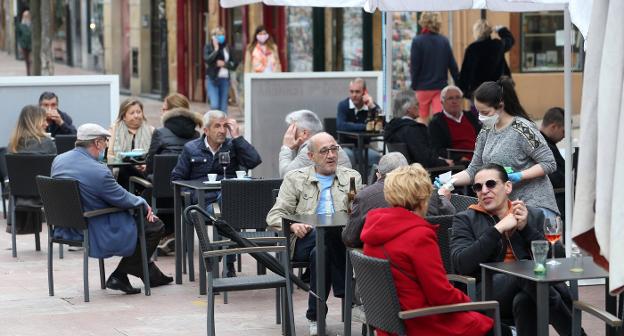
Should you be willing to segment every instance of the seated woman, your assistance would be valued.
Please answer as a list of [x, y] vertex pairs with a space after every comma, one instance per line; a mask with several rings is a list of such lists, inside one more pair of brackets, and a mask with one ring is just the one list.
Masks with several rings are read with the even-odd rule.
[[[9, 153], [50, 154], [56, 154], [57, 152], [55, 144], [45, 131], [47, 127], [46, 112], [41, 107], [34, 105], [27, 105], [22, 109], [16, 126], [9, 141], [8, 150]], [[29, 234], [41, 231], [42, 215], [32, 212], [18, 212], [16, 214], [16, 234]], [[17, 205], [31, 205], [36, 206], [42, 203], [39, 199], [29, 199], [19, 198], [15, 200]], [[10, 216], [8, 217], [6, 231], [10, 233], [11, 229]]]
[[[107, 156], [109, 160], [114, 159], [117, 154], [122, 152], [126, 152], [137, 149], [141, 149], [147, 151], [149, 148], [154, 128], [147, 124], [147, 120], [143, 112], [143, 104], [137, 99], [132, 97], [123, 101], [120, 106], [118, 115], [116, 120], [112, 126], [110, 131], [112, 135], [109, 146]], [[145, 165], [140, 165], [136, 166], [124, 166], [119, 169], [118, 179], [118, 183], [127, 189], [128, 187], [128, 181], [131, 176], [137, 176], [144, 177]]]
[[[457, 289], [447, 280], [437, 241], [436, 226], [431, 225], [423, 218], [427, 210], [429, 196], [432, 190], [429, 174], [421, 165], [416, 163], [409, 166], [397, 168], [386, 176], [384, 187], [384, 196], [391, 208], [374, 209], [368, 213], [361, 236], [364, 246], [364, 254], [374, 257], [389, 260], [394, 281], [402, 310], [414, 309], [459, 303], [470, 302], [470, 298], [461, 291]], [[494, 323], [490, 318], [477, 312], [460, 312], [416, 318], [405, 321], [407, 335], [484, 335], [491, 331]], [[389, 335], [377, 329], [378, 335]]]

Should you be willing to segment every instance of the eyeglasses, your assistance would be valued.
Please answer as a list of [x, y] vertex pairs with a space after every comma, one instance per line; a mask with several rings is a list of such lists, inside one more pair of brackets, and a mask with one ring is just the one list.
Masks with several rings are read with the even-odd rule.
[[[492, 189], [495, 188], [498, 183], [496, 180], [487, 180], [485, 183], [485, 187], [488, 189]], [[483, 186], [484, 185], [480, 183], [476, 183], [472, 185], [472, 188], [475, 193], [478, 193], [482, 191]]]
[[447, 100], [460, 100], [464, 98], [461, 96], [451, 96], [450, 97], [446, 97], [444, 98], [445, 102]]
[[318, 153], [322, 155], [323, 156], [327, 156], [330, 151], [336, 154], [337, 154], [341, 147], [339, 145], [335, 145], [333, 146], [321, 148]]

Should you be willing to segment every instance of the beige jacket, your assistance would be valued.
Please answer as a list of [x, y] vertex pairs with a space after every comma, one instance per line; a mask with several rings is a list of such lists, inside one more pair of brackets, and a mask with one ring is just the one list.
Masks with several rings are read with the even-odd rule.
[[[269, 230], [282, 231], [282, 217], [286, 215], [303, 214], [315, 214], [320, 197], [320, 193], [314, 165], [298, 169], [288, 172], [285, 176], [275, 203], [273, 207], [269, 212], [266, 219]], [[336, 177], [332, 185], [331, 190], [334, 208], [336, 212], [347, 212], [348, 203], [347, 195], [349, 190], [349, 183], [350, 177], [355, 177], [357, 190], [361, 189], [361, 178], [359, 173], [355, 170], [338, 166], [336, 173]], [[290, 253], [291, 259], [294, 254], [294, 249], [296, 241], [296, 235], [290, 234]]]

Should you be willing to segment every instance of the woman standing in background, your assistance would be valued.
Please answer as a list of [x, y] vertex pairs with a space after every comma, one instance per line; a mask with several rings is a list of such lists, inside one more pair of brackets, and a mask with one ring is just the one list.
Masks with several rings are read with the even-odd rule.
[[268, 33], [263, 25], [261, 25], [256, 28], [253, 41], [247, 46], [245, 57], [244, 72], [247, 73], [262, 73], [281, 72], [281, 65], [277, 46], [274, 42], [272, 37]]

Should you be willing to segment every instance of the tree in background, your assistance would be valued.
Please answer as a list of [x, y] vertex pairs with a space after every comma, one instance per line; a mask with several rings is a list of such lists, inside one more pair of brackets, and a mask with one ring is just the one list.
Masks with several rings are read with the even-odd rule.
[[33, 62], [32, 75], [54, 75], [54, 61], [52, 51], [52, 43], [55, 27], [51, 8], [54, 0], [30, 0], [30, 8], [32, 19], [32, 54]]

